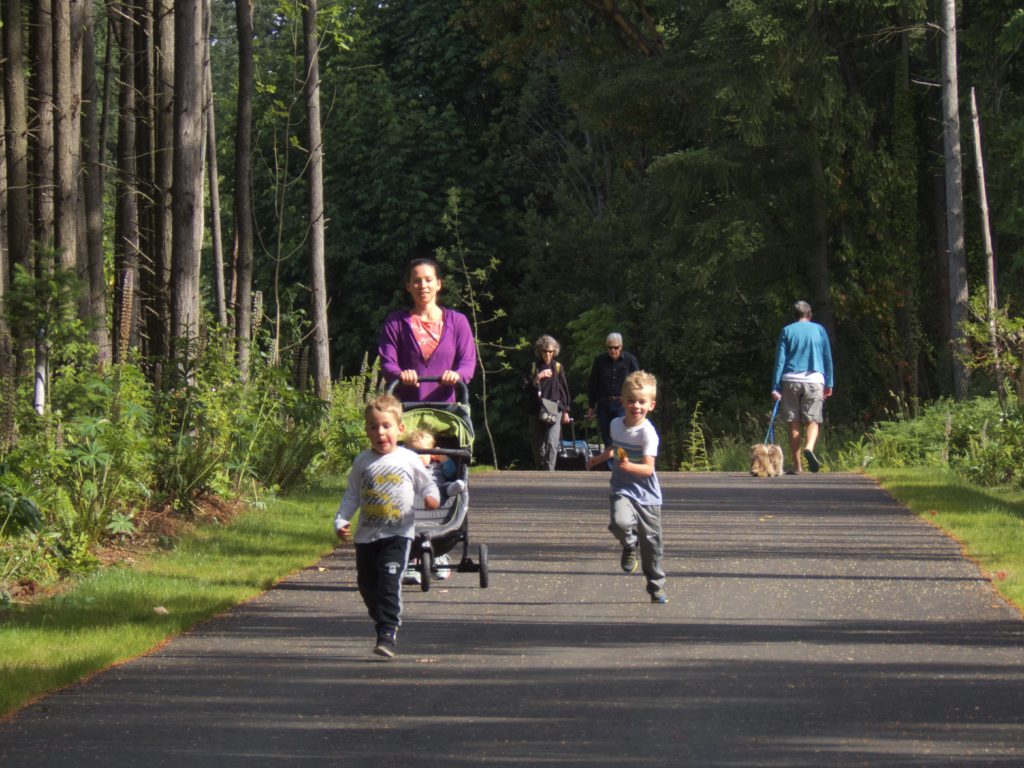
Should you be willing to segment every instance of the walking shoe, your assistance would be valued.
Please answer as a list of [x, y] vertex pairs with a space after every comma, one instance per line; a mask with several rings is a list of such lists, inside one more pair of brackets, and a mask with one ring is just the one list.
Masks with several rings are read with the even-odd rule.
[[810, 472], [815, 473], [819, 471], [820, 467], [820, 463], [818, 459], [815, 455], [812, 450], [804, 449], [803, 455], [807, 463]]
[[410, 564], [407, 568], [402, 577], [402, 585], [417, 585], [421, 583], [421, 575], [418, 568], [418, 565]]
[[450, 560], [448, 555], [440, 555], [435, 558], [434, 562], [436, 566], [436, 578], [440, 580], [448, 579], [451, 574]]
[[658, 604], [666, 604], [668, 600], [667, 596], [664, 590], [659, 589], [649, 594], [651, 603]]
[[633, 573], [636, 571], [638, 564], [635, 548], [627, 547], [623, 547], [620, 563], [622, 570], [627, 573]]
[[387, 658], [392, 658], [396, 652], [396, 636], [394, 631], [383, 630], [378, 633], [376, 645], [373, 650], [374, 654]]

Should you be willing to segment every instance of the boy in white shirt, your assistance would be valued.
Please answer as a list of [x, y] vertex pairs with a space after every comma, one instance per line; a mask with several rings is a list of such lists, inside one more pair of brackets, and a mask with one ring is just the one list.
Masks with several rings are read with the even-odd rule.
[[663, 548], [661, 518], [662, 495], [655, 469], [659, 438], [646, 416], [655, 408], [657, 384], [654, 376], [643, 371], [635, 371], [626, 377], [620, 394], [626, 415], [612, 420], [610, 427], [611, 444], [605, 451], [589, 460], [588, 469], [612, 460], [611, 489], [611, 519], [608, 528], [622, 545], [621, 568], [628, 573], [636, 572], [637, 564], [637, 549], [639, 545], [642, 569], [646, 579], [646, 588], [652, 603], [663, 604], [668, 601], [664, 588], [666, 575], [662, 567]]
[[365, 429], [372, 448], [357, 455], [349, 475], [347, 487], [336, 514], [334, 523], [337, 536], [344, 541], [351, 539], [350, 522], [358, 508], [361, 517], [355, 535], [356, 563], [358, 589], [375, 624], [377, 639], [373, 652], [388, 659], [395, 655], [397, 630], [401, 623], [401, 578], [406, 568], [414, 532], [414, 500], [420, 495], [426, 508], [435, 510], [440, 503], [437, 485], [416, 453], [398, 444], [404, 430], [401, 401], [390, 395], [382, 395], [367, 404], [364, 412]]

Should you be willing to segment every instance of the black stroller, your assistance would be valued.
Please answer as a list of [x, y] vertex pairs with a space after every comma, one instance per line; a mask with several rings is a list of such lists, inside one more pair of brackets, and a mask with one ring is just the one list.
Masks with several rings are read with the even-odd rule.
[[[488, 549], [486, 544], [478, 545], [478, 562], [469, 557], [470, 540], [468, 525], [469, 497], [469, 467], [471, 462], [474, 433], [470, 413], [468, 387], [460, 381], [458, 402], [403, 402], [403, 422], [407, 431], [421, 428], [435, 435], [436, 447], [428, 450], [409, 449], [417, 452], [441, 455], [452, 459], [456, 466], [455, 478], [464, 482], [462, 491], [443, 500], [440, 506], [434, 510], [417, 507], [415, 511], [415, 531], [410, 554], [410, 559], [418, 559], [421, 590], [429, 591], [432, 577], [437, 573], [436, 558], [449, 553], [458, 543], [462, 543], [462, 558], [455, 568], [456, 572], [478, 572], [480, 588], [487, 588], [489, 584]], [[389, 383], [387, 391], [393, 394], [398, 382]], [[437, 377], [422, 377], [421, 382], [437, 382]]]

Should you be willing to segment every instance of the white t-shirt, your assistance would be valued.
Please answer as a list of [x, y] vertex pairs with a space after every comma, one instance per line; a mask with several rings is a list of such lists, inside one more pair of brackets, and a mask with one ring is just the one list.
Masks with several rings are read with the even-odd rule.
[[823, 385], [825, 380], [823, 374], [819, 372], [809, 371], [805, 372], [792, 372], [784, 374], [781, 378], [781, 381], [786, 381]]
[[391, 453], [381, 455], [369, 450], [360, 453], [354, 461], [346, 489], [335, 516], [335, 529], [340, 528], [351, 520], [357, 509], [361, 510], [359, 523], [354, 539], [355, 543], [368, 543], [379, 539], [398, 536], [411, 539], [414, 535], [414, 501], [416, 497], [432, 496], [439, 499], [438, 487], [417, 453], [398, 445]]
[[[611, 442], [615, 448], [624, 450], [632, 463], [643, 463], [646, 456], [658, 456], [659, 438], [653, 425], [646, 419], [637, 427], [626, 427], [623, 417], [612, 419], [610, 426]], [[663, 503], [660, 485], [655, 472], [648, 477], [638, 477], [619, 468], [618, 461], [613, 459], [611, 486], [612, 491], [633, 499], [638, 503], [645, 506], [659, 506]]]

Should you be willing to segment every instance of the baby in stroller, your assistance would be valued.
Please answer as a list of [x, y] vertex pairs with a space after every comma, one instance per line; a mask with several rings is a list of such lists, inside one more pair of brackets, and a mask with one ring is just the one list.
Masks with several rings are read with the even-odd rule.
[[[436, 437], [430, 430], [420, 428], [410, 431], [405, 440], [405, 445], [416, 452], [425, 466], [431, 473], [441, 494], [441, 506], [443, 507], [448, 498], [458, 495], [465, 489], [465, 481], [457, 479], [458, 469], [456, 462], [450, 457], [429, 452], [436, 447]], [[420, 584], [421, 578], [417, 562], [411, 561], [403, 577], [403, 584]], [[450, 575], [450, 561], [447, 555], [440, 555], [435, 559], [438, 579], [447, 579]], [[422, 500], [417, 499], [415, 507], [423, 507]]]

